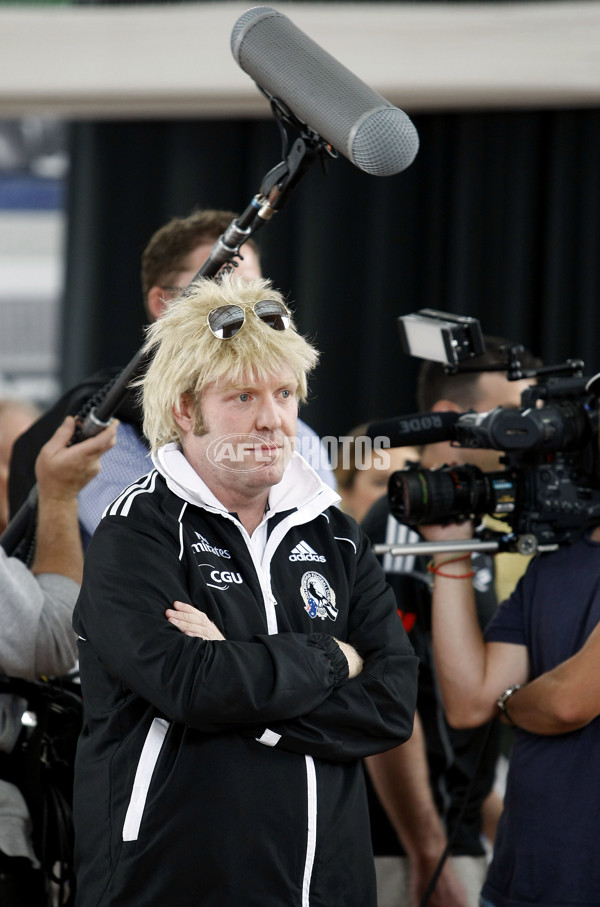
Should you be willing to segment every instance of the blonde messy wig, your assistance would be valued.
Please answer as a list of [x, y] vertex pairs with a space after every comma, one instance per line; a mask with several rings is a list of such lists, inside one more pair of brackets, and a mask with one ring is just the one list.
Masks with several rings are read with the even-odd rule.
[[243, 280], [232, 273], [217, 280], [202, 278], [188, 287], [183, 295], [171, 302], [162, 316], [147, 329], [144, 352], [152, 358], [144, 377], [137, 382], [141, 388], [144, 418], [144, 430], [153, 451], [169, 442], [181, 440], [180, 429], [173, 415], [173, 409], [179, 409], [182, 394], [192, 395], [200, 409], [202, 389], [210, 383], [225, 379], [237, 383], [250, 376], [254, 380], [263, 380], [285, 368], [291, 368], [298, 383], [298, 400], [305, 401], [307, 392], [307, 376], [317, 363], [319, 354], [316, 349], [297, 333], [292, 322], [287, 330], [277, 331], [265, 324], [250, 309], [245, 309], [246, 320], [239, 333], [229, 340], [216, 339], [207, 325], [207, 315], [217, 306], [235, 304], [248, 307], [262, 300], [285, 301], [267, 279]]

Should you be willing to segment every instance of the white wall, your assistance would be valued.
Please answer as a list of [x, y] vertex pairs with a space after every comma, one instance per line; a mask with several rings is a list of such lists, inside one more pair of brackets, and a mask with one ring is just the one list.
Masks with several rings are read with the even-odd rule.
[[20, 211], [0, 210], [0, 396], [8, 395], [28, 398], [43, 404], [54, 399], [58, 390], [58, 338], [57, 333], [58, 315], [63, 279], [63, 254], [64, 216], [61, 211]]
[[[484, 3], [271, 3], [321, 46], [391, 102], [409, 111], [511, 107], [597, 106], [600, 100], [600, 1], [586, 0], [582, 2]], [[68, 117], [270, 116], [269, 108], [252, 81], [236, 64], [228, 47], [232, 29], [241, 12], [258, 3], [218, 2], [192, 4], [27, 7], [23, 5], [0, 8], [0, 117], [20, 116], [28, 111]]]

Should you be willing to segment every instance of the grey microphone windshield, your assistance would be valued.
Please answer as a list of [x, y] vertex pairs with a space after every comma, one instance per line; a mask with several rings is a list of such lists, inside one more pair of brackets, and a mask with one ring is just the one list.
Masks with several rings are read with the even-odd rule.
[[308, 126], [363, 171], [378, 176], [389, 176], [404, 170], [413, 162], [419, 147], [418, 135], [414, 125], [406, 114], [373, 90], [293, 24], [287, 16], [269, 7], [253, 7], [239, 17], [232, 30], [231, 47], [235, 60], [266, 94], [283, 102], [298, 119]]

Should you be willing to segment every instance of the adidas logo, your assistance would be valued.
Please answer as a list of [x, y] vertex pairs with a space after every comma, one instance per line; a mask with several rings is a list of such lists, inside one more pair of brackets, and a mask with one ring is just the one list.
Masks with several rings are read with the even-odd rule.
[[191, 547], [197, 554], [199, 551], [208, 552], [227, 559], [231, 558], [230, 552], [226, 549], [217, 548], [209, 544], [209, 543], [201, 534], [196, 531], [195, 534], [199, 541], [191, 545]]
[[325, 563], [326, 561], [326, 557], [318, 554], [304, 541], [302, 541], [293, 548], [289, 558], [290, 561], [300, 561], [304, 562], [309, 561]]

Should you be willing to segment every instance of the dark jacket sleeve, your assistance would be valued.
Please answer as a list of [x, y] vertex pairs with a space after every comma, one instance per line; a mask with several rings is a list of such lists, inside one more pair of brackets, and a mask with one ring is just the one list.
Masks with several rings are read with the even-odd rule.
[[[155, 706], [166, 718], [206, 732], [243, 729], [261, 722], [271, 722], [296, 717], [315, 709], [349, 676], [345, 656], [329, 637], [297, 633], [257, 636], [248, 641], [207, 641], [185, 636], [165, 619], [165, 611], [175, 600], [190, 601], [185, 569], [178, 559], [178, 541], [156, 527], [113, 516], [104, 519], [95, 534], [86, 557], [82, 589], [74, 613], [74, 629], [80, 638], [79, 651], [83, 677], [91, 678], [89, 692], [96, 696], [114, 696], [115, 679], [124, 699], [133, 692]], [[209, 603], [197, 600], [191, 603], [210, 613]], [[91, 711], [110, 705], [90, 702]], [[113, 678], [106, 683], [106, 671]]]
[[364, 659], [363, 670], [359, 675], [336, 689], [315, 709], [293, 720], [269, 725], [269, 730], [280, 737], [277, 746], [294, 752], [339, 761], [351, 760], [380, 752], [406, 741], [411, 736], [416, 703], [418, 662], [397, 611], [393, 592], [386, 583], [383, 572], [372, 552], [366, 538], [362, 536], [357, 558], [348, 640]]

